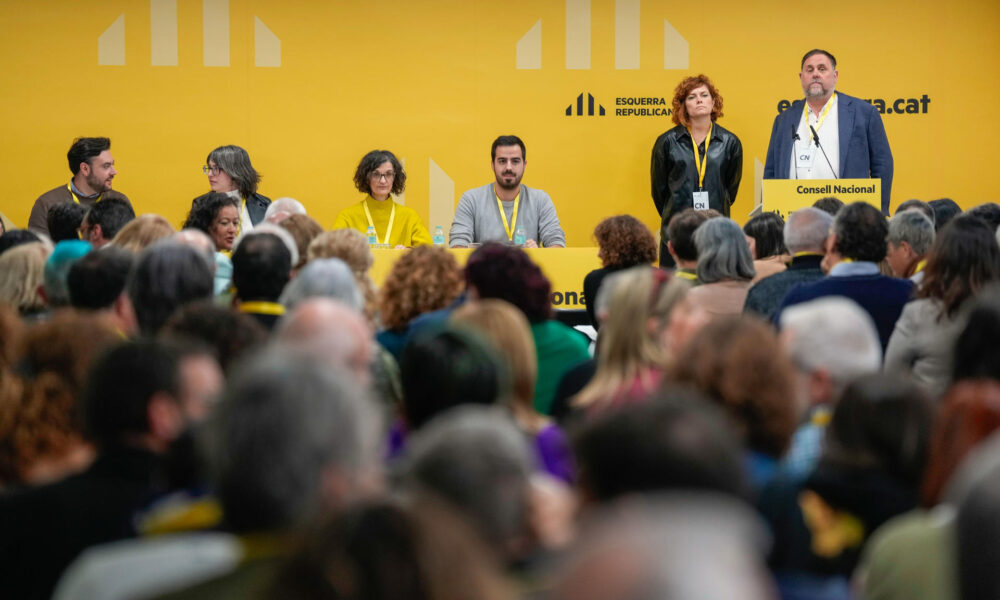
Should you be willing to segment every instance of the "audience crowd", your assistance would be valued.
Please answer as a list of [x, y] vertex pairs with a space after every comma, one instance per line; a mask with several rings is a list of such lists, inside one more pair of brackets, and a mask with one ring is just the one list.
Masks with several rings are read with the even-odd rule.
[[[158, 214], [135, 215], [129, 202], [111, 196], [90, 204], [58, 202], [49, 209], [46, 234], [14, 229], [0, 235], [0, 576], [6, 598], [74, 600], [161, 599], [648, 599], [708, 600], [993, 599], [1000, 595], [1000, 335], [1000, 205], [985, 204], [963, 212], [952, 200], [906, 201], [890, 219], [869, 204], [827, 198], [790, 214], [760, 213], [742, 225], [713, 211], [684, 210], [667, 223], [670, 269], [657, 267], [657, 239], [629, 214], [606, 218], [593, 231], [601, 266], [581, 281], [595, 343], [552, 309], [549, 279], [520, 247], [493, 242], [477, 247], [462, 267], [447, 249], [426, 245], [402, 250], [382, 286], [372, 283], [370, 241], [354, 229], [324, 230], [298, 201], [285, 197], [255, 208], [251, 226], [240, 226], [242, 205], [232, 194], [214, 191], [195, 199], [180, 231]], [[207, 174], [229, 159], [224, 146], [210, 154]]]

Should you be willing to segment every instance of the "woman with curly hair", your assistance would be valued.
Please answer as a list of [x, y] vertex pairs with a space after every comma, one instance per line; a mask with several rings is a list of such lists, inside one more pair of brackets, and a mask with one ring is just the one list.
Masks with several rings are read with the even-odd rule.
[[110, 322], [101, 317], [65, 311], [25, 331], [16, 351], [17, 362], [3, 388], [0, 397], [0, 486], [19, 485], [33, 485], [57, 479], [86, 467], [94, 456], [92, 447], [85, 441], [77, 407], [92, 359], [104, 349], [121, 340], [120, 335]]
[[587, 313], [593, 327], [599, 330], [599, 322], [594, 313], [594, 306], [601, 283], [608, 274], [639, 265], [648, 265], [656, 260], [656, 245], [652, 234], [645, 225], [631, 215], [619, 215], [604, 219], [595, 228], [594, 235], [599, 247], [598, 256], [602, 262], [602, 267], [589, 272], [584, 278], [583, 291]]
[[214, 291], [217, 296], [230, 290], [233, 269], [231, 261], [231, 255], [236, 239], [240, 232], [240, 217], [238, 200], [227, 194], [213, 192], [195, 199], [184, 223], [183, 228], [197, 229], [207, 234], [215, 246], [215, 260]]
[[446, 249], [424, 246], [410, 250], [395, 262], [379, 293], [380, 316], [384, 329], [376, 335], [379, 343], [399, 360], [409, 332], [409, 323], [419, 315], [446, 307], [461, 293], [463, 286], [462, 271], [454, 257]]
[[211, 193], [197, 199], [193, 202], [182, 228], [191, 228], [200, 230], [208, 234], [215, 245], [217, 252], [231, 252], [235, 241], [240, 229], [239, 201], [228, 195], [221, 193]]
[[318, 258], [338, 258], [347, 264], [354, 276], [356, 282], [364, 297], [365, 306], [364, 313], [369, 322], [375, 327], [378, 322], [377, 289], [369, 274], [374, 258], [364, 235], [353, 229], [337, 229], [321, 233], [310, 242], [307, 252], [308, 261]]
[[334, 229], [349, 228], [364, 233], [373, 226], [379, 243], [398, 248], [432, 244], [432, 238], [415, 211], [394, 201], [390, 194], [400, 194], [405, 190], [406, 174], [402, 165], [393, 153], [387, 150], [373, 150], [365, 155], [359, 163], [354, 176], [355, 187], [366, 196], [361, 202], [342, 210], [337, 216], [333, 225]]
[[660, 266], [673, 266], [673, 260], [666, 247], [669, 238], [667, 229], [671, 216], [688, 208], [699, 210], [715, 209], [725, 216], [729, 216], [730, 207], [736, 199], [742, 175], [743, 150], [739, 137], [715, 123], [722, 115], [723, 101], [720, 93], [705, 74], [683, 79], [675, 90], [672, 105], [672, 119], [676, 126], [658, 137], [652, 150], [651, 183], [653, 200], [661, 219]]

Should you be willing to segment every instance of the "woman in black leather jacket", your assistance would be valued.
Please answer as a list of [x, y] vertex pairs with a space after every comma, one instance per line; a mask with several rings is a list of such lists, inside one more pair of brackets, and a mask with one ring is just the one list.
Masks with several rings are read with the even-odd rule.
[[[238, 146], [228, 145], [216, 148], [210, 152], [202, 169], [208, 179], [211, 191], [230, 195], [238, 201], [241, 225], [240, 233], [246, 233], [263, 220], [267, 209], [271, 202], [269, 198], [258, 193], [257, 189], [261, 176], [252, 165], [246, 150]], [[192, 207], [206, 199], [209, 193], [192, 200]]]
[[672, 105], [672, 118], [676, 126], [658, 137], [653, 147], [651, 166], [651, 186], [654, 203], [662, 219], [661, 229], [660, 262], [661, 266], [673, 266], [673, 261], [666, 247], [668, 242], [667, 227], [672, 216], [686, 209], [706, 210], [713, 209], [727, 216], [738, 191], [742, 173], [742, 144], [736, 135], [715, 123], [722, 114], [723, 99], [706, 75], [685, 78], [675, 89]]

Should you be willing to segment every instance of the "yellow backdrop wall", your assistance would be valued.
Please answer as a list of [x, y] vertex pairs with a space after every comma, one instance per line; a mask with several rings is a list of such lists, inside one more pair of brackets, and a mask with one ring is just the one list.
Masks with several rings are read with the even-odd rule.
[[65, 155], [72, 138], [82, 135], [110, 135], [119, 172], [114, 186], [131, 197], [138, 212], [158, 212], [179, 224], [193, 197], [208, 189], [200, 168], [212, 147], [233, 142], [246, 148], [263, 176], [262, 194], [297, 197], [322, 224], [330, 226], [338, 210], [360, 199], [350, 182], [359, 157], [372, 148], [389, 148], [404, 158], [409, 180], [404, 199], [430, 226], [447, 225], [460, 192], [491, 180], [488, 145], [497, 134], [519, 134], [529, 146], [525, 184], [547, 190], [554, 199], [570, 245], [590, 245], [592, 228], [606, 215], [632, 213], [654, 228], [659, 224], [649, 193], [649, 154], [655, 136], [672, 126], [669, 115], [618, 112], [666, 109], [675, 85], [686, 75], [704, 72], [714, 79], [726, 99], [722, 124], [742, 138], [745, 154], [744, 178], [731, 216], [742, 222], [752, 207], [772, 122], [781, 101], [801, 97], [797, 75], [801, 54], [814, 46], [829, 49], [839, 58], [839, 89], [853, 95], [886, 102], [884, 120], [897, 165], [891, 205], [909, 198], [952, 197], [965, 207], [997, 199], [990, 178], [995, 157], [987, 149], [1000, 132], [991, 101], [1000, 96], [1000, 24], [1000, 4], [992, 0], [929, 4], [898, 0], [839, 2], [829, 15], [790, 1], [667, 2], [663, 0], [590, 0], [489, 2], [481, 0], [336, 0], [173, 0], [81, 2], [66, 0], [0, 3], [0, 56], [4, 84], [0, 102], [3, 135], [0, 159], [9, 172], [0, 210], [22, 227], [37, 195], [69, 179]]

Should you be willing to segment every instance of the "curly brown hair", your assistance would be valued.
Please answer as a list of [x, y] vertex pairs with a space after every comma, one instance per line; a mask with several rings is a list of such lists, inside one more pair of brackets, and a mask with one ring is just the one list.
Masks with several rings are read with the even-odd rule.
[[307, 250], [308, 262], [316, 258], [339, 258], [349, 267], [354, 275], [355, 280], [365, 299], [365, 316], [373, 325], [377, 325], [377, 289], [368, 272], [374, 261], [367, 239], [362, 233], [350, 228], [342, 228], [321, 233], [311, 241]]
[[372, 190], [369, 179], [374, 172], [385, 162], [390, 162], [395, 174], [390, 192], [397, 195], [405, 191], [406, 174], [402, 164], [390, 150], [373, 150], [366, 154], [359, 163], [354, 176], [355, 187], [362, 193], [371, 194]]
[[57, 460], [73, 450], [83, 439], [82, 427], [76, 406], [92, 361], [102, 350], [121, 340], [120, 335], [106, 318], [67, 310], [58, 312], [47, 321], [34, 325], [25, 332], [18, 346], [18, 361], [16, 370], [0, 398], [0, 482], [26, 482], [33, 466], [41, 460]]
[[672, 369], [671, 377], [675, 382], [691, 384], [721, 405], [743, 436], [744, 445], [753, 450], [775, 457], [781, 456], [787, 447], [796, 426], [797, 417], [794, 400], [794, 367], [781, 348], [775, 332], [763, 322], [745, 316], [729, 316], [716, 319], [702, 328], [678, 357]]
[[388, 329], [400, 329], [418, 315], [445, 307], [461, 293], [463, 285], [462, 270], [453, 256], [446, 249], [427, 246], [419, 246], [407, 252], [395, 262], [380, 291], [379, 306], [383, 325]]
[[685, 101], [688, 95], [695, 89], [701, 86], [706, 86], [713, 99], [714, 104], [710, 119], [714, 122], [723, 115], [723, 98], [707, 76], [702, 74], [692, 77], [688, 77], [681, 81], [675, 89], [672, 104], [672, 119], [675, 125], [689, 126], [689, 121]]
[[630, 215], [619, 215], [607, 218], [600, 222], [594, 230], [594, 235], [599, 247], [599, 256], [604, 267], [624, 268], [651, 263], [656, 260], [657, 251], [655, 239], [649, 229], [637, 219]]

